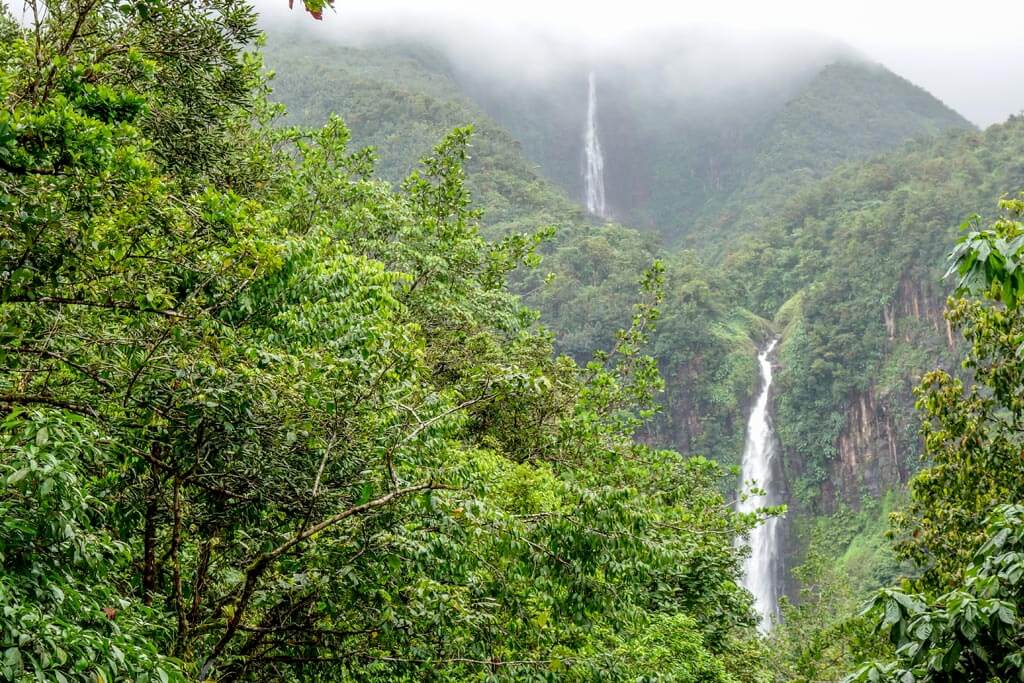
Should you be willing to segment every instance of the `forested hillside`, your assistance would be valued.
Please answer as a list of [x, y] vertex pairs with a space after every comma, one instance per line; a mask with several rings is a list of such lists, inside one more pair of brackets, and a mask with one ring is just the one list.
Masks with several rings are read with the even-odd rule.
[[720, 231], [733, 239], [740, 235], [760, 232], [767, 217], [777, 212], [801, 188], [820, 180], [842, 162], [870, 157], [899, 147], [910, 140], [927, 138], [946, 130], [964, 130], [974, 128], [963, 117], [946, 107], [927, 92], [877, 64], [848, 60], [829, 64], [775, 115], [757, 143], [757, 151], [740, 188], [726, 201], [708, 204], [686, 241], [706, 254], [720, 258], [729, 241], [721, 238]]
[[[1024, 116], [980, 131], [919, 87], [831, 43], [771, 62], [777, 79], [755, 70], [721, 82], [677, 69], [715, 41], [696, 38], [674, 62], [660, 43], [625, 60], [578, 58], [515, 91], [431, 42], [395, 41], [356, 49], [269, 25], [264, 44], [254, 9], [240, 0], [60, 0], [0, 14], [0, 681], [123, 681], [678, 681], [682, 683], [1024, 681], [1024, 399]], [[591, 69], [612, 220], [591, 216], [579, 204], [581, 131]], [[758, 413], [779, 481], [739, 481], [747, 418]], [[770, 557], [787, 595], [765, 597], [749, 583], [751, 557]], [[752, 548], [770, 527], [786, 547]]]
[[678, 680], [757, 681], [761, 654], [746, 593], [736, 584], [742, 552], [732, 541], [764, 514], [736, 515], [720, 493], [721, 469], [712, 462], [642, 445], [633, 439], [660, 384], [652, 361], [639, 352], [660, 296], [661, 268], [648, 270], [632, 318], [613, 349], [585, 367], [552, 353], [549, 336], [504, 285], [506, 276], [534, 250], [532, 237], [485, 242], [462, 181], [469, 134], [459, 129], [440, 140], [397, 190], [374, 178], [369, 156], [349, 146], [349, 130], [334, 117], [318, 128], [280, 127], [265, 100], [259, 60], [243, 51], [256, 37], [254, 17], [247, 5], [56, 4], [32, 27], [0, 17], [0, 229], [2, 236], [3, 421], [0, 490], [0, 675], [7, 680], [158, 681], [181, 680], [625, 680], [658, 675]]
[[[878, 66], [852, 61], [837, 63], [792, 82], [797, 94], [783, 106], [779, 94], [750, 96], [760, 104], [745, 113], [749, 139], [732, 142], [749, 167], [734, 166], [735, 179], [715, 190], [720, 200], [672, 214], [691, 217], [700, 240], [692, 242], [697, 254], [664, 250], [656, 239], [616, 225], [595, 226], [563, 193], [543, 181], [541, 173], [564, 175], [569, 167], [540, 153], [547, 169], [538, 169], [525, 159], [524, 149], [462, 92], [469, 92], [500, 113], [500, 95], [471, 80], [463, 87], [454, 68], [437, 50], [406, 43], [362, 51], [324, 43], [308, 44], [271, 32], [267, 56], [278, 73], [273, 96], [288, 104], [293, 117], [315, 124], [334, 111], [348, 111], [357, 144], [372, 145], [382, 158], [384, 177], [396, 178], [405, 170], [402, 164], [448, 127], [472, 122], [476, 129], [469, 168], [469, 184], [495, 234], [549, 224], [556, 228], [555, 242], [541, 250], [547, 256], [542, 268], [516, 281], [516, 287], [556, 333], [557, 348], [581, 360], [613, 342], [613, 332], [625, 324], [638, 273], [658, 255], [668, 263], [665, 314], [654, 339], [657, 359], [669, 381], [663, 401], [667, 409], [648, 439], [688, 451], [704, 453], [733, 464], [742, 450], [744, 412], [756, 384], [755, 344], [770, 335], [768, 322], [779, 307], [736, 294], [733, 276], [704, 265], [740, 235], [761, 230], [760, 220], [789, 201], [791, 194], [843, 161], [899, 146], [907, 139], [969, 124], [922, 90]], [[639, 179], [664, 165], [659, 175], [685, 190], [681, 177], [702, 172], [696, 165], [711, 158], [703, 152], [660, 164], [637, 157], [636, 169], [628, 164], [618, 172]], [[717, 138], [706, 133], [680, 135], [680, 121], [647, 111], [643, 126], [661, 125], [661, 137], [633, 146], [656, 155], [666, 153], [666, 140], [684, 138], [698, 145]], [[651, 97], [619, 67], [619, 83], [608, 97], [609, 110], [646, 106]], [[579, 131], [560, 130], [570, 119], [562, 112], [526, 135], [548, 134], [554, 149], [568, 148], [579, 154]], [[623, 135], [639, 135], [627, 118], [618, 117], [608, 131], [612, 148]], [[550, 92], [543, 106], [533, 103], [518, 128], [555, 106]], [[510, 105], [512, 113], [531, 97], [529, 89]], [[705, 101], [697, 115], [706, 117], [712, 104]], [[609, 188], [621, 187], [609, 170]], [[609, 150], [608, 165], [615, 168], [614, 148]], [[699, 211], [715, 216], [714, 220], [697, 218]], [[545, 143], [536, 139], [526, 150]]]
[[[926, 92], [877, 65], [847, 59], [821, 69], [763, 124], [749, 144], [749, 167], [736, 182], [735, 195], [711, 203], [694, 222], [689, 251], [667, 250], [652, 239], [614, 224], [599, 226], [582, 214], [526, 160], [521, 147], [462, 92], [450, 65], [436, 52], [405, 45], [366, 51], [322, 45], [332, 64], [301, 86], [315, 58], [271, 41], [269, 53], [283, 83], [274, 93], [311, 121], [350, 105], [355, 111], [356, 137], [390, 159], [399, 159], [421, 129], [436, 130], [472, 120], [477, 127], [468, 180], [485, 215], [512, 217], [495, 228], [495, 234], [550, 223], [557, 234], [540, 269], [514, 277], [515, 286], [556, 333], [556, 347], [583, 361], [594, 349], [611, 346], [614, 330], [625, 324], [637, 273], [659, 255], [666, 263], [666, 302], [651, 347], [667, 380], [662, 415], [645, 431], [647, 440], [736, 465], [743, 446], [743, 421], [757, 382], [755, 348], [771, 335], [783, 336], [776, 418], [786, 457], [788, 488], [795, 504], [826, 513], [841, 504], [859, 507], [863, 496], [877, 497], [905, 482], [916, 467], [920, 447], [911, 389], [925, 367], [951, 364], [955, 351], [940, 311], [949, 287], [938, 282], [946, 249], [964, 216], [960, 206], [978, 206], [1023, 184], [1016, 161], [1017, 122], [981, 134]], [[850, 162], [895, 148], [916, 137], [919, 141], [877, 160]], [[305, 97], [301, 87], [316, 88], [316, 96]]]
[[1000, 197], [1024, 186], [1024, 120], [1015, 118], [982, 132], [945, 134], [864, 163], [848, 164], [823, 181], [811, 185], [766, 219], [759, 235], [746, 238], [725, 256], [724, 266], [742, 304], [773, 320], [781, 337], [775, 421], [782, 448], [798, 545], [805, 548], [816, 534], [825, 534], [827, 546], [844, 548], [842, 563], [863, 587], [888, 582], [900, 571], [883, 538], [884, 516], [893, 510], [894, 498], [923, 464], [919, 414], [915, 411], [913, 390], [925, 372], [939, 367], [955, 372], [962, 352], [961, 336], [943, 317], [944, 303], [955, 283], [942, 280], [946, 256], [966, 217], [963, 206], [986, 208], [984, 197]]
[[[636, 273], [658, 255], [666, 262], [665, 303], [651, 347], [666, 380], [661, 415], [643, 431], [646, 441], [708, 456], [726, 465], [737, 465], [743, 449], [744, 420], [757, 383], [755, 349], [771, 336], [781, 337], [774, 417], [782, 448], [791, 527], [791, 555], [808, 559], [823, 542], [856, 577], [852, 585], [860, 591], [889, 581], [900, 571], [882, 536], [885, 517], [920, 464], [921, 443], [912, 390], [926, 369], [956, 366], [959, 339], [941, 315], [950, 284], [940, 282], [944, 258], [969, 205], [974, 208], [1024, 185], [1019, 159], [1023, 134], [1017, 120], [981, 133], [926, 92], [878, 66], [849, 58], [819, 70], [747, 140], [746, 170], [721, 188], [719, 198], [695, 213], [686, 243], [693, 251], [670, 250], [617, 225], [600, 226], [562, 209], [568, 199], [549, 187], [546, 199], [552, 206], [528, 220], [550, 220], [559, 232], [540, 269], [515, 279], [517, 288], [555, 330], [557, 347], [580, 359], [611, 343], [611, 332], [624, 324]], [[469, 100], [458, 96], [458, 79], [448, 72], [445, 87], [431, 92], [432, 101], [459, 102], [458, 109], [482, 127], [471, 182], [489, 183], [489, 174], [541, 183], [518, 146]], [[425, 74], [441, 67], [436, 56], [414, 62]], [[482, 205], [510, 206], [508, 199], [479, 194]], [[520, 197], [513, 179], [497, 194]], [[394, 48], [373, 54], [372, 60], [396, 59]], [[674, 160], [677, 175], [690, 163], [680, 156]], [[391, 130], [406, 129], [399, 115]], [[704, 132], [694, 139], [715, 139]]]
[[[957, 341], [942, 317], [942, 305], [952, 285], [941, 280], [949, 247], [965, 217], [962, 206], [983, 206], [985, 197], [1001, 197], [1024, 185], [1024, 119], [1014, 118], [982, 133], [945, 134], [864, 163], [846, 165], [828, 178], [806, 188], [763, 222], [760, 232], [727, 252], [726, 266], [745, 306], [786, 326], [780, 356], [782, 368], [778, 406], [783, 441], [802, 477], [800, 487], [813, 491], [826, 481], [837, 482], [852, 503], [862, 492], [833, 468], [846, 467], [848, 476], [870, 479], [871, 493], [878, 495], [879, 476], [861, 460], [874, 444], [844, 447], [844, 436], [856, 439], [856, 427], [845, 406], [874, 406], [859, 421], [879, 424], [896, 463], [880, 480], [890, 483], [906, 476], [918, 447], [915, 425], [904, 422], [900, 413], [909, 411], [911, 386], [925, 369], [949, 362]], [[872, 463], [873, 467], [890, 468], [885, 463]], [[851, 470], [850, 460], [861, 461]]]
[[[713, 232], [725, 228], [732, 234], [757, 227], [745, 210], [762, 202], [772, 202], [847, 160], [866, 157], [949, 128], [969, 129], [972, 125], [924, 91], [883, 68], [835, 46], [820, 46], [799, 61], [781, 65], [766, 84], [745, 76], [725, 76], [717, 90], [704, 81], [687, 83], [687, 53], [709, 51], [717, 44], [707, 37], [667, 40], [683, 51], [675, 55], [652, 50], [644, 59], [550, 66], [547, 78], [536, 80], [464, 65], [429, 42], [398, 41], [367, 49], [348, 48], [325, 40], [297, 39], [287, 29], [269, 30], [268, 61], [280, 74], [274, 95], [288, 104], [297, 120], [322, 118], [327, 112], [346, 110], [358, 144], [375, 146], [381, 156], [381, 174], [398, 180], [411, 160], [428, 150], [430, 134], [461, 123], [476, 122], [479, 159], [490, 159], [488, 171], [505, 169], [525, 179], [529, 173], [510, 157], [521, 157], [530, 170], [549, 180], [573, 201], [582, 197], [581, 142], [585, 112], [587, 69], [595, 71], [600, 106], [599, 122], [607, 159], [607, 191], [612, 214], [621, 222], [655, 232], [672, 243], [688, 237], [697, 250], [713, 254], [720, 241]], [[484, 173], [470, 182], [489, 182]]]

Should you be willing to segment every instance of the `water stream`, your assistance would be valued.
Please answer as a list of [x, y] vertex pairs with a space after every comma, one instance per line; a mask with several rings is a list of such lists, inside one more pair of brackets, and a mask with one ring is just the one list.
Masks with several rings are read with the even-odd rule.
[[[738, 509], [742, 512], [751, 512], [759, 508], [781, 503], [776, 477], [776, 441], [768, 413], [768, 402], [772, 378], [772, 366], [770, 356], [779, 340], [772, 340], [758, 356], [762, 386], [748, 421], [746, 443], [742, 461], [742, 486], [748, 487], [753, 483], [764, 495], [753, 495], [739, 502]], [[772, 517], [763, 522], [750, 532], [749, 541], [751, 552], [744, 565], [743, 585], [754, 595], [756, 609], [761, 618], [761, 630], [767, 632], [778, 616], [780, 544], [780, 518]]]
[[588, 99], [587, 114], [584, 131], [584, 151], [585, 155], [583, 172], [586, 206], [589, 212], [602, 218], [607, 217], [604, 177], [604, 160], [598, 135], [597, 120], [597, 102], [595, 74], [591, 71], [588, 78]]

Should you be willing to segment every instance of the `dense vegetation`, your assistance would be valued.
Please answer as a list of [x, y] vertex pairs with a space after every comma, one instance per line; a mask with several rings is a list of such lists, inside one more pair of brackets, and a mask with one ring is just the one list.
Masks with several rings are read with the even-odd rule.
[[1020, 492], [1014, 483], [1020, 479], [1021, 304], [1024, 276], [1018, 272], [1024, 253], [1024, 225], [1020, 221], [1024, 202], [1009, 199], [1000, 203], [1005, 214], [985, 229], [975, 216], [953, 254], [951, 272], [961, 275], [956, 298], [950, 298], [946, 316], [967, 339], [962, 367], [973, 372], [969, 383], [941, 369], [928, 373], [915, 391], [924, 425], [926, 466], [910, 482], [910, 501], [892, 517], [891, 537], [902, 581], [880, 591], [862, 612], [857, 613], [857, 578], [838, 568], [829, 550], [836, 534], [814, 537], [807, 561], [797, 572], [804, 585], [799, 605], [783, 607], [786, 620], [773, 634], [772, 666], [777, 680], [798, 681], [843, 680], [853, 683], [884, 681], [1017, 681], [1024, 673], [1021, 655], [1021, 579], [1024, 573], [1020, 549], [1024, 526]]
[[[656, 176], [712, 148], [730, 157], [710, 204], [681, 196], [693, 249], [666, 252], [656, 235], [590, 219], [528, 161], [516, 140], [462, 92], [484, 97], [435, 51], [412, 47], [315, 53], [295, 39], [271, 46], [276, 81], [263, 72], [255, 15], [236, 0], [30, 3], [24, 23], [0, 14], [0, 529], [0, 679], [16, 681], [466, 680], [877, 681], [1006, 681], [1023, 675], [1024, 529], [1021, 452], [1024, 327], [1024, 202], [1005, 199], [997, 216], [969, 218], [950, 271], [962, 278], [943, 318], [942, 263], [964, 214], [1024, 185], [1024, 118], [978, 133], [930, 96], [886, 71], [847, 61], [820, 70], [769, 117], [766, 100], [748, 140], [699, 134], [640, 163]], [[740, 516], [731, 501], [747, 401], [756, 388], [755, 348], [781, 336], [775, 415], [794, 504], [798, 587], [770, 638], [758, 636], [749, 595], [738, 586], [743, 534], [774, 509]], [[880, 438], [892, 464], [849, 463]], [[649, 148], [663, 129], [636, 127]], [[844, 163], [932, 134], [871, 160]], [[885, 585], [864, 611], [861, 598]]]
[[552, 353], [551, 337], [505, 287], [506, 275], [531, 258], [539, 238], [517, 232], [490, 243], [481, 238], [462, 175], [470, 132], [460, 129], [446, 137], [396, 189], [372, 177], [371, 157], [348, 148], [349, 132], [337, 118], [318, 129], [277, 126], [257, 59], [244, 50], [256, 37], [254, 16], [245, 4], [146, 2], [51, 3], [25, 26], [0, 19], [0, 204], [3, 445], [0, 484], [0, 673], [9, 680], [608, 680], [744, 681], [761, 677], [748, 596], [736, 583], [741, 550], [733, 542], [757, 517], [735, 515], [720, 492], [721, 469], [712, 462], [642, 445], [634, 440], [660, 385], [654, 362], [640, 353], [663, 289], [663, 269], [656, 263], [642, 279], [634, 312], [609, 349], [584, 366]]
[[1024, 120], [1016, 118], [984, 132], [941, 136], [864, 163], [846, 165], [827, 179], [808, 187], [762, 225], [762, 229], [726, 257], [726, 269], [735, 275], [740, 300], [761, 315], [772, 316], [784, 327], [777, 407], [779, 430], [797, 486], [810, 504], [824, 481], [832, 477], [839, 434], [846, 427], [842, 410], [858, 396], [870, 394], [897, 416], [898, 432], [892, 436], [902, 462], [911, 463], [919, 449], [915, 421], [906, 418], [912, 404], [910, 394], [915, 378], [935, 366], [953, 367], [956, 352], [941, 316], [941, 302], [950, 287], [941, 282], [944, 258], [968, 207], [985, 206], [987, 198], [998, 197], [1023, 185]]
[[760, 232], [765, 222], [785, 206], [796, 192], [819, 181], [843, 162], [867, 158], [897, 148], [911, 140], [929, 138], [944, 131], [965, 130], [973, 127], [958, 114], [940, 103], [929, 93], [878, 65], [848, 59], [827, 65], [773, 116], [756, 143], [756, 150], [739, 188], [723, 201], [708, 203], [692, 228], [684, 234], [687, 243], [700, 246], [703, 252], [719, 257], [728, 250], [728, 242], [717, 238], [723, 232], [734, 237]]
[[1024, 261], [1024, 200], [1000, 201], [1003, 214], [987, 228], [975, 217], [953, 254], [951, 271], [961, 275], [958, 291], [969, 296], [951, 301], [947, 317], [961, 329], [969, 345], [962, 363], [973, 371], [970, 385], [940, 370], [927, 374], [917, 391], [919, 408], [925, 416], [925, 444], [931, 465], [913, 480], [908, 508], [894, 517], [897, 550], [919, 570], [916, 579], [897, 589], [883, 590], [875, 600], [883, 616], [880, 625], [897, 649], [889, 658], [864, 666], [853, 680], [987, 681], [1020, 679], [1024, 674], [1021, 583], [1024, 576], [1024, 509], [1019, 485], [1021, 468], [1022, 370], [1024, 275], [1018, 270]]
[[[624, 325], [637, 271], [659, 255], [667, 265], [665, 316], [654, 338], [654, 352], [669, 383], [661, 402], [667, 410], [647, 432], [651, 441], [734, 464], [742, 449], [742, 424], [756, 381], [755, 346], [792, 325], [781, 352], [784, 359], [779, 423], [792, 462], [806, 462], [808, 467], [791, 473], [800, 499], [813, 504], [833, 462], [844, 409], [881, 371], [886, 380], [881, 402], [899, 418], [900, 461], [912, 462], [918, 450], [910, 389], [929, 357], [949, 352], [932, 333], [900, 349], [890, 349], [877, 301], [898, 299], [900, 281], [932, 280], [953, 227], [962, 219], [962, 206], [976, 206], [1017, 186], [1008, 151], [989, 135], [995, 155], [986, 186], [957, 173], [946, 176], [956, 194], [943, 194], [944, 209], [920, 216], [905, 212], [897, 188], [928, 195], [926, 174], [951, 154], [929, 142], [893, 156], [882, 170], [877, 162], [850, 164], [836, 176], [820, 177], [843, 161], [894, 148], [907, 139], [970, 125], [928, 94], [882, 68], [847, 59], [806, 77], [785, 107], [761, 92], [754, 137], [729, 143], [745, 145], [746, 169], [700, 211], [675, 211], [680, 221], [691, 215], [694, 252], [664, 252], [653, 239], [612, 223], [597, 229], [562, 193], [546, 184], [511, 137], [479, 110], [485, 106], [521, 135], [547, 135], [522, 148], [542, 161], [545, 174], [562, 166], [537, 151], [546, 143], [556, 150], [575, 134], [549, 132], [566, 117], [537, 86], [515, 91], [523, 103], [542, 98], [516, 122], [517, 105], [460, 72], [439, 51], [408, 44], [362, 51], [318, 42], [314, 51], [285, 35], [272, 36], [269, 54], [279, 76], [273, 92], [305, 123], [319, 123], [332, 111], [345, 112], [358, 144], [372, 145], [383, 158], [385, 178], [397, 179], [431, 139], [450, 127], [473, 121], [477, 130], [467, 174], [491, 236], [525, 231], [549, 224], [557, 228], [557, 238], [539, 251], [546, 257], [540, 270], [513, 278], [513, 286], [556, 333], [556, 347], [583, 362], [595, 348], [610, 347], [614, 330]], [[869, 260], [876, 245], [846, 227], [846, 211], [866, 212], [868, 200], [877, 213], [868, 219], [906, 249], [890, 262], [884, 275]], [[615, 108], [642, 110], [643, 94], [630, 95], [627, 74], [612, 72], [604, 107], [609, 107], [608, 144], [631, 130]], [[846, 262], [860, 244], [850, 271], [870, 280], [868, 289], [850, 287], [828, 264]], [[855, 298], [846, 330], [831, 329], [832, 304], [840, 297]], [[900, 238], [924, 217], [932, 238], [923, 252]], [[685, 176], [693, 164], [679, 157], [657, 172], [666, 178]], [[638, 148], [668, 150], [668, 138], [688, 138], [675, 130]], [[833, 386], [819, 368], [825, 358], [840, 376]], [[937, 285], [925, 294], [930, 306], [938, 307], [944, 295]], [[716, 136], [696, 134], [689, 138], [693, 145]], [[545, 117], [548, 127], [527, 125]]]
[[615, 344], [614, 331], [628, 324], [638, 274], [660, 256], [666, 265], [663, 315], [651, 347], [669, 381], [663, 403], [670, 409], [644, 430], [650, 442], [710, 456], [721, 462], [735, 463], [742, 448], [743, 407], [756, 382], [755, 342], [767, 335], [765, 322], [734, 307], [724, 296], [728, 285], [720, 274], [705, 267], [693, 252], [664, 253], [655, 236], [612, 223], [597, 225], [559, 189], [544, 180], [509, 135], [465, 96], [437, 53], [409, 46], [360, 50], [317, 42], [315, 51], [286, 35], [270, 36], [267, 58], [276, 71], [272, 96], [288, 105], [290, 122], [319, 125], [333, 112], [343, 113], [353, 132], [353, 147], [371, 146], [380, 160], [379, 174], [395, 183], [408, 171], [411, 159], [428, 151], [430, 143], [451, 128], [472, 122], [475, 130], [467, 162], [467, 183], [482, 214], [483, 233], [494, 238], [549, 226], [557, 229], [554, 238], [537, 249], [543, 260], [541, 268], [511, 274], [511, 286], [554, 332], [556, 350], [585, 363], [595, 349], [608, 348]]

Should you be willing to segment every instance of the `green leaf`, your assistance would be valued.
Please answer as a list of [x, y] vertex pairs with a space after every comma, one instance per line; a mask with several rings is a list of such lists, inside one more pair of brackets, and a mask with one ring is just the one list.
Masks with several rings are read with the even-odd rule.
[[22, 660], [20, 650], [16, 647], [9, 647], [4, 654], [4, 661], [6, 666], [18, 669], [22, 668]]
[[954, 670], [958, 663], [961, 652], [961, 644], [957, 641], [955, 641], [944, 654], [941, 661], [941, 667], [943, 671], [950, 672]]
[[884, 626], [890, 626], [895, 624], [900, 621], [901, 613], [898, 603], [894, 600], [889, 600], [886, 604], [883, 623]]

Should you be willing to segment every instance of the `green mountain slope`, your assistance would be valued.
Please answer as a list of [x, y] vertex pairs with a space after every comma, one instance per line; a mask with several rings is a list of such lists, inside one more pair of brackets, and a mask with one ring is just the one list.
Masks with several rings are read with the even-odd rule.
[[[718, 102], [659, 102], [624, 70], [599, 71], [600, 131], [606, 154], [609, 201], [616, 216], [643, 230], [600, 224], [579, 211], [579, 143], [586, 79], [571, 74], [544, 89], [508, 91], [470, 80], [436, 52], [406, 46], [364, 51], [330, 47], [328, 65], [304, 91], [289, 83], [278, 92], [301, 117], [323, 117], [329, 110], [346, 114], [357, 143], [378, 147], [386, 178], [398, 180], [406, 164], [449, 127], [473, 121], [478, 131], [468, 180], [493, 236], [553, 224], [561, 230], [539, 270], [516, 274], [515, 287], [553, 331], [558, 349], [582, 360], [614, 343], [614, 331], [627, 324], [639, 272], [655, 257], [665, 260], [665, 299], [652, 346], [666, 381], [662, 414], [642, 435], [649, 442], [737, 465], [743, 446], [745, 420], [757, 381], [755, 351], [768, 337], [781, 336], [773, 409], [791, 507], [792, 555], [797, 557], [824, 528], [840, 574], [858, 577], [849, 586], [857, 591], [890, 582], [899, 568], [880, 535], [903, 486], [918, 468], [921, 446], [912, 390], [924, 372], [937, 366], [955, 368], [961, 342], [941, 314], [950, 287], [940, 276], [965, 211], [1024, 186], [1024, 119], [980, 131], [928, 93], [880, 66], [847, 58], [794, 78], [770, 97], [754, 91], [724, 107]], [[301, 48], [271, 50], [271, 57], [304, 69]]]
[[[1024, 182], [1024, 119], [1016, 118], [982, 132], [950, 133], [911, 144], [897, 152], [840, 167], [833, 175], [804, 189], [768, 218], [759, 235], [748, 237], [726, 255], [725, 267], [737, 287], [738, 301], [784, 326], [776, 418], [794, 475], [810, 499], [832, 487], [850, 502], [858, 500], [861, 493], [879, 493], [880, 486], [896, 484], [914, 467], [919, 445], [910, 411], [910, 389], [919, 374], [950, 355], [957, 340], [942, 318], [942, 306], [951, 285], [939, 279], [967, 207], [992, 205], [990, 198], [1018, 192]], [[862, 426], [878, 422], [878, 429]]]
[[[396, 181], [443, 130], [471, 121], [477, 123], [476, 158], [493, 157], [490, 170], [506, 169], [524, 178], [532, 174], [552, 181], [569, 200], [582, 198], [582, 134], [586, 109], [588, 70], [596, 74], [599, 131], [605, 155], [606, 191], [611, 212], [620, 221], [658, 234], [672, 242], [689, 237], [688, 245], [716, 254], [705, 243], [716, 231], [756, 230], [757, 219], [743, 211], [750, 199], [771, 201], [824, 174], [839, 163], [892, 149], [911, 139], [951, 128], [971, 128], [971, 124], [921, 89], [881, 67], [853, 57], [837, 46], [822, 47], [800, 59], [782, 64], [769, 76], [723, 76], [723, 85], [695, 75], [687, 56], [715, 46], [715, 38], [670, 36], [642, 58], [631, 60], [606, 58], [551, 66], [546, 77], [511, 76], [497, 68], [462, 63], [425, 41], [394, 43], [370, 49], [354, 49], [271, 29], [267, 51], [268, 61], [279, 73], [274, 96], [290, 104], [294, 119], [304, 121], [330, 111], [343, 112], [358, 144], [376, 147], [383, 176]], [[505, 220], [495, 201], [492, 221]], [[479, 197], [485, 189], [481, 176], [474, 189]], [[539, 207], [508, 206], [519, 213]], [[508, 187], [497, 194], [508, 197]]]
[[486, 219], [489, 225], [518, 222], [529, 216], [534, 225], [555, 222], [576, 222], [586, 220], [582, 210], [540, 176], [536, 168], [521, 154], [519, 144], [460, 92], [442, 56], [426, 48], [353, 49], [292, 34], [269, 32], [264, 58], [274, 73], [272, 98], [287, 105], [289, 122], [317, 126], [332, 114], [342, 115], [351, 132], [354, 148], [372, 147], [377, 160], [377, 175], [397, 184], [416, 166], [416, 160], [429, 153], [441, 138], [456, 127], [472, 124], [476, 128], [467, 169], [470, 188], [478, 204], [487, 208]]
[[[646, 434], [648, 441], [736, 464], [742, 451], [745, 416], [757, 382], [755, 350], [769, 336], [782, 335], [776, 411], [793, 501], [805, 512], [825, 512], [898, 487], [915, 468], [919, 446], [911, 389], [923, 369], [952, 362], [955, 337], [940, 316], [947, 287], [937, 279], [965, 207], [992, 205], [991, 198], [1024, 187], [1022, 124], [1016, 119], [982, 133], [924, 91], [880, 67], [850, 60], [823, 68], [733, 149], [743, 149], [745, 170], [720, 188], [719, 200], [701, 205], [692, 251], [665, 251], [654, 234], [594, 222], [526, 156], [547, 131], [539, 127], [531, 144], [522, 144], [486, 113], [495, 103], [470, 100], [464, 82], [437, 53], [405, 47], [369, 51], [319, 45], [315, 60], [306, 56], [310, 46], [271, 42], [268, 57], [279, 73], [275, 95], [289, 104], [295, 119], [314, 122], [337, 110], [351, 123], [355, 145], [375, 145], [384, 176], [394, 181], [448, 128], [472, 122], [476, 127], [468, 183], [492, 235], [534, 230], [549, 223], [560, 230], [540, 269], [516, 275], [515, 286], [553, 331], [558, 348], [582, 360], [614, 343], [614, 332], [627, 323], [640, 271], [657, 256], [666, 261], [665, 299], [653, 346], [666, 382], [663, 416]], [[667, 158], [651, 165], [664, 177], [701, 174], [685, 154], [668, 162], [670, 146], [650, 144]], [[710, 133], [686, 144], [718, 144]], [[633, 133], [657, 139], [649, 127]]]
[[889, 150], [912, 138], [934, 134], [950, 128], [972, 129], [972, 124], [926, 91], [879, 65], [848, 61], [828, 65], [775, 117], [758, 152], [751, 180], [762, 182], [772, 176], [797, 172], [817, 174], [830, 169], [838, 161], [868, 156]]
[[287, 105], [291, 122], [316, 124], [339, 112], [351, 129], [354, 147], [374, 146], [381, 176], [396, 183], [409, 171], [412, 159], [426, 151], [452, 127], [473, 123], [475, 130], [467, 172], [475, 206], [484, 210], [483, 222], [492, 236], [534, 231], [549, 224], [558, 230], [555, 239], [543, 248], [544, 261], [538, 269], [513, 274], [513, 285], [553, 332], [557, 349], [585, 363], [596, 350], [612, 348], [616, 331], [628, 325], [642, 271], [659, 257], [666, 260], [665, 305], [653, 347], [668, 382], [662, 402], [668, 407], [658, 427], [647, 432], [649, 442], [707, 454], [723, 462], [735, 462], [742, 450], [744, 404], [756, 387], [755, 341], [765, 335], [765, 322], [726, 301], [727, 284], [717, 272], [707, 270], [693, 252], [667, 254], [655, 235], [614, 224], [598, 225], [524, 157], [521, 145], [460, 92], [434, 51], [405, 48], [359, 50], [269, 34], [266, 58], [276, 72], [273, 96]]
[[[707, 83], [676, 85], [660, 63], [595, 65], [598, 105], [598, 125], [605, 154], [608, 202], [614, 215], [627, 223], [653, 230], [672, 241], [691, 236], [703, 239], [736, 221], [749, 199], [773, 199], [790, 194], [795, 187], [820, 177], [840, 163], [894, 149], [910, 140], [952, 128], [969, 130], [971, 124], [925, 91], [878, 65], [847, 56], [835, 61], [821, 61], [828, 53], [819, 54], [774, 76], [770, 84], [759, 83], [717, 92]], [[511, 89], [471, 82], [466, 89], [478, 103], [520, 141], [527, 156], [539, 163], [543, 173], [574, 197], [582, 196], [580, 140], [586, 104], [586, 72], [578, 69], [542, 86], [522, 83]], [[667, 50], [654, 58], [670, 60]]]
[[766, 129], [743, 183], [728, 200], [707, 207], [687, 243], [697, 246], [705, 253], [719, 257], [728, 241], [715, 236], [725, 232], [729, 238], [759, 230], [767, 215], [777, 210], [802, 187], [821, 179], [839, 164], [893, 150], [913, 139], [932, 136], [946, 130], [971, 130], [974, 126], [926, 91], [879, 65], [858, 61], [844, 61], [829, 65], [779, 111]]

